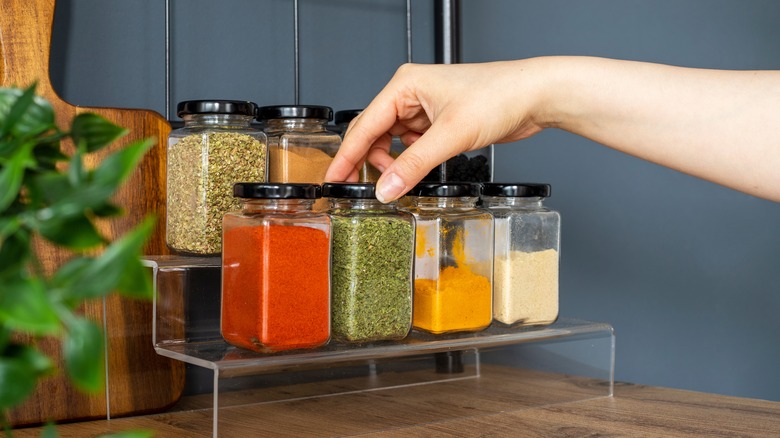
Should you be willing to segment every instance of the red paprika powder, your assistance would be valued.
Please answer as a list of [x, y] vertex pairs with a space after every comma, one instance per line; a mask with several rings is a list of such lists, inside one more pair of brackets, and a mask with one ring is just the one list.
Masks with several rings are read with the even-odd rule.
[[[325, 215], [311, 212], [296, 202], [267, 200], [257, 201], [245, 202], [243, 212], [226, 214], [223, 224], [222, 322], [221, 331], [226, 341], [238, 347], [264, 352], [317, 347], [327, 342], [330, 335], [329, 222]], [[296, 213], [301, 215], [301, 221], [296, 223]], [[279, 211], [280, 201], [282, 205], [283, 215]]]

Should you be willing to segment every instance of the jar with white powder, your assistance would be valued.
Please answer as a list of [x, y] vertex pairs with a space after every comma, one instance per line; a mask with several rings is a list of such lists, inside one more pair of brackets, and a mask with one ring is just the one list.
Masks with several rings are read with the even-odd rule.
[[559, 304], [559, 272], [560, 216], [558, 212], [544, 207], [543, 202], [550, 194], [550, 184], [509, 183], [484, 183], [482, 194], [483, 206], [493, 214], [495, 223], [493, 315], [495, 321], [507, 325], [545, 325], [553, 323], [558, 318]]

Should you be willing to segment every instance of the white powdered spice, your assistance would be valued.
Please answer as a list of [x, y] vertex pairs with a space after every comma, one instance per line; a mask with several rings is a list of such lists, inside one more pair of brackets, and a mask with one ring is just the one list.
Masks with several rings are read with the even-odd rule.
[[494, 262], [494, 294], [493, 305], [494, 319], [505, 324], [539, 325], [552, 323], [557, 319], [559, 306], [558, 286], [559, 266], [558, 253], [554, 248], [542, 251], [534, 252], [510, 251], [508, 255], [497, 257]]

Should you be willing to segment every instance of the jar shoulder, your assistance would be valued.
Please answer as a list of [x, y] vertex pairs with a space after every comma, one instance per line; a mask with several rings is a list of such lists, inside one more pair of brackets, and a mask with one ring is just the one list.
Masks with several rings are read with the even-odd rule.
[[560, 218], [560, 214], [558, 211], [546, 208], [533, 209], [513, 208], [489, 208], [488, 210], [495, 218], [518, 217], [535, 217]]
[[233, 211], [225, 214], [223, 218], [223, 226], [226, 228], [244, 226], [261, 227], [274, 225], [291, 226], [314, 226], [318, 228], [324, 226], [329, 227], [331, 223], [330, 217], [326, 213], [312, 211], [306, 212], [255, 212]]
[[250, 128], [212, 127], [183, 127], [171, 131], [169, 135], [169, 140], [177, 140], [192, 136], [200, 136], [204, 142], [214, 138], [222, 136], [228, 137], [233, 136], [245, 136], [267, 144], [267, 135], [262, 131]]
[[325, 132], [323, 133], [301, 133], [290, 132], [277, 135], [269, 135], [269, 143], [273, 146], [280, 149], [305, 148], [319, 149], [324, 151], [334, 156], [341, 144], [341, 138], [337, 135]]
[[488, 221], [492, 220], [493, 215], [486, 210], [477, 208], [449, 209], [421, 208], [412, 207], [404, 210], [412, 214], [417, 221], [426, 221], [439, 219], [448, 221], [472, 220], [477, 221], [481, 220]]
[[364, 220], [384, 220], [393, 221], [414, 222], [414, 215], [406, 211], [394, 210], [368, 209], [345, 209], [331, 208], [326, 212], [335, 220], [353, 220], [357, 221]]

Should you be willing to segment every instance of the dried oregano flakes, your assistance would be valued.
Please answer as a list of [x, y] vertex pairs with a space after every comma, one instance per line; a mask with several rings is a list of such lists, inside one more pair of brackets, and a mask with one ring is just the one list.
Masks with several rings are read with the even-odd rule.
[[334, 340], [352, 342], [365, 342], [401, 339], [406, 336], [411, 326], [412, 307], [412, 267], [414, 252], [414, 223], [404, 218], [377, 214], [352, 215], [345, 212], [332, 211], [332, 336]]
[[221, 250], [221, 237], [222, 217], [227, 211], [240, 209], [240, 200], [233, 197], [232, 188], [236, 182], [263, 182], [266, 177], [266, 144], [248, 134], [229, 132], [203, 132], [170, 139], [168, 148], [167, 225], [167, 244], [173, 251], [197, 254], [218, 254]]

